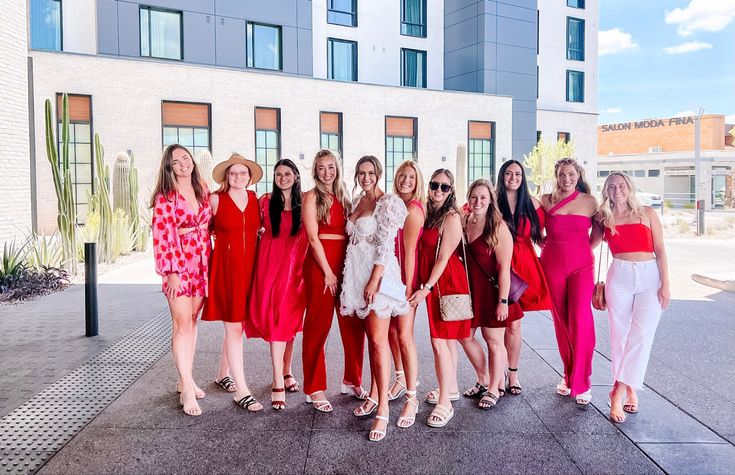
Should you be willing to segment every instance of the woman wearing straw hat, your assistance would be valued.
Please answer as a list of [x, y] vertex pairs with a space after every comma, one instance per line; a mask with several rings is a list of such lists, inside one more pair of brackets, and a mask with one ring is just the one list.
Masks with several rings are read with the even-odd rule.
[[246, 383], [244, 375], [242, 334], [253, 272], [258, 233], [261, 223], [257, 195], [246, 187], [258, 182], [263, 176], [262, 167], [234, 152], [229, 159], [217, 165], [212, 172], [213, 180], [221, 185], [219, 190], [209, 196], [213, 215], [214, 250], [210, 262], [209, 296], [205, 305], [202, 321], [224, 321], [225, 335], [219, 372], [215, 382], [226, 391], [235, 393], [234, 402], [252, 413], [260, 410], [264, 407], [252, 397]]

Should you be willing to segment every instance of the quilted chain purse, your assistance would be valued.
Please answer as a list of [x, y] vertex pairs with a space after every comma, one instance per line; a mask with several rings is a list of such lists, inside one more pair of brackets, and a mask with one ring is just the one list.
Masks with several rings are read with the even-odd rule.
[[[470, 294], [455, 294], [441, 295], [438, 280], [436, 286], [440, 301], [440, 312], [442, 320], [447, 322], [456, 321], [471, 320], [473, 317], [472, 303]], [[465, 249], [464, 232], [461, 241], [464, 262], [463, 263], [467, 280], [469, 290], [469, 279], [467, 271], [467, 267]], [[435, 258], [436, 263], [442, 239], [442, 233], [440, 232]], [[440, 229], [443, 229], [443, 221]]]

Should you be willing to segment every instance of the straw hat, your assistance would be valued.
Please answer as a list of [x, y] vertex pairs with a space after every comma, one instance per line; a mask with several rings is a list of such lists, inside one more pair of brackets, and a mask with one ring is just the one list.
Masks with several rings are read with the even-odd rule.
[[215, 181], [216, 182], [221, 184], [225, 179], [225, 172], [230, 165], [240, 164], [246, 166], [249, 170], [251, 178], [250, 185], [252, 185], [260, 181], [263, 176], [263, 168], [255, 162], [247, 159], [237, 153], [233, 153], [229, 158], [229, 159], [216, 165], [212, 172], [212, 176]]

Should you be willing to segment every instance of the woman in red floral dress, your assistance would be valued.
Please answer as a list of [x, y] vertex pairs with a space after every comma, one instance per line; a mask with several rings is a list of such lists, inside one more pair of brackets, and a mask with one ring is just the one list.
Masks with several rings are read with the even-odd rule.
[[181, 145], [175, 144], [167, 147], [164, 151], [159, 169], [157, 182], [151, 199], [153, 244], [156, 272], [163, 277], [162, 289], [168, 301], [173, 324], [172, 351], [179, 378], [178, 389], [180, 393], [180, 402], [185, 413], [192, 416], [202, 415], [196, 399], [204, 397], [204, 393], [194, 383], [192, 371], [196, 336], [196, 320], [207, 294], [208, 282], [208, 263], [211, 245], [208, 227], [212, 215], [208, 199], [209, 194], [189, 151]]

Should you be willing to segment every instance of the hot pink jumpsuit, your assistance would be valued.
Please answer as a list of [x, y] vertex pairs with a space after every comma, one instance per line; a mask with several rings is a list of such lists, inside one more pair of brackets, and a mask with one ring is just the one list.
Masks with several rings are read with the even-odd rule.
[[572, 201], [579, 195], [578, 190], [547, 211], [546, 222], [546, 240], [541, 255], [541, 262], [548, 284], [553, 305], [552, 310], [554, 325], [559, 351], [564, 367], [564, 377], [573, 397], [590, 389], [591, 385], [592, 360], [595, 344], [594, 322], [591, 307], [591, 301], [594, 288], [594, 259], [589, 242], [589, 233], [592, 223], [590, 216], [555, 214], [562, 207]]

